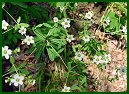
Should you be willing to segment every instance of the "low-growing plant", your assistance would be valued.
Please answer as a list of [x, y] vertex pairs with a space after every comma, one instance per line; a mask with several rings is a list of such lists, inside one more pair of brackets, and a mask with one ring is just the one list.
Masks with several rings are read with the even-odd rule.
[[[97, 39], [95, 34], [89, 30], [90, 26], [94, 23], [93, 20], [94, 13], [92, 11], [88, 11], [85, 15], [81, 14], [80, 15], [82, 23], [83, 29], [78, 30], [77, 32], [70, 29], [73, 25], [74, 22], [79, 22], [79, 20], [70, 18], [67, 14], [68, 10], [72, 11], [76, 10], [78, 3], [72, 2], [49, 2], [49, 7], [51, 7], [55, 10], [54, 17], [50, 18], [48, 16], [50, 10], [43, 6], [37, 6], [35, 2], [32, 6], [27, 6], [32, 3], [21, 3], [11, 2], [9, 3], [2, 3], [2, 7], [4, 14], [8, 18], [2, 21], [2, 30], [3, 28], [2, 35], [2, 51], [3, 63], [9, 59], [11, 66], [6, 72], [6, 73], [2, 76], [6, 78], [5, 82], [15, 86], [19, 88], [19, 92], [24, 90], [25, 87], [29, 85], [36, 85], [37, 91], [44, 92], [88, 92], [88, 82], [89, 80], [87, 72], [88, 72], [87, 67], [88, 64], [92, 63], [96, 64], [99, 69], [103, 71], [108, 65], [111, 61], [111, 56], [108, 51], [102, 49], [106, 42], [100, 41]], [[107, 5], [105, 12], [100, 20], [100, 24], [97, 29], [98, 31], [102, 27], [104, 28], [104, 32], [113, 35], [120, 36], [124, 34], [126, 38], [127, 30], [127, 8], [123, 7], [124, 3], [120, 3], [112, 2]], [[32, 55], [34, 56], [32, 60], [36, 60], [36, 64], [34, 65], [35, 71], [34, 75], [33, 73], [27, 69], [29, 59]], [[22, 48], [25, 44], [27, 47], [27, 53], [23, 54], [23, 58], [20, 62], [17, 58], [24, 52], [20, 53]], [[120, 12], [124, 12], [125, 16], [118, 15], [114, 9], [112, 8], [116, 5]], [[12, 17], [15, 15], [10, 12], [18, 7], [17, 17]], [[29, 21], [34, 19], [33, 18], [37, 18], [37, 23], [31, 24], [30, 25]], [[117, 69], [122, 73], [125, 68]], [[83, 60], [88, 57], [88, 60]], [[11, 9], [7, 8], [11, 6]], [[10, 77], [6, 76], [10, 74]], [[24, 56], [27, 54], [29, 56]], [[113, 79], [118, 79], [117, 77]]]

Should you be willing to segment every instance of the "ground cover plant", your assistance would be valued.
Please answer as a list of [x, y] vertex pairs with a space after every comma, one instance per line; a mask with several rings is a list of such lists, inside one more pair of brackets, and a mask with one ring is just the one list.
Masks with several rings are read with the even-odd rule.
[[126, 53], [127, 43], [127, 2], [9, 2], [2, 2], [2, 91], [5, 92], [126, 92], [127, 88], [127, 57]]

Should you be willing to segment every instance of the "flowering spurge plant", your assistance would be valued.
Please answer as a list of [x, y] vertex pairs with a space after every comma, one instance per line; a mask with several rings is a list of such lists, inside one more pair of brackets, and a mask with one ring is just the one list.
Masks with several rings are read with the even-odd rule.
[[98, 55], [100, 56], [96, 55], [94, 57], [93, 62], [98, 65], [103, 69], [105, 69], [109, 66], [108, 65], [111, 61], [111, 55], [109, 54], [104, 53], [106, 54], [102, 55]]
[[[86, 10], [86, 13], [78, 14], [77, 9], [79, 12], [79, 3], [67, 2], [55, 2], [53, 3], [49, 3], [51, 7], [55, 10], [50, 14], [51, 10], [45, 9], [45, 7], [35, 7], [36, 2], [31, 8], [27, 7], [26, 3], [22, 6], [17, 3], [11, 3], [10, 9], [4, 5], [2, 5], [3, 11], [8, 14], [9, 14], [12, 7], [15, 9], [15, 5], [19, 5], [18, 10], [21, 16], [18, 19], [17, 14], [14, 19], [12, 14], [9, 15], [10, 18], [7, 17], [7, 22], [5, 20], [2, 21], [2, 30], [3, 28], [2, 37], [3, 44], [2, 51], [2, 56], [7, 59], [3, 59], [4, 64], [7, 60], [12, 65], [2, 77], [8, 78], [4, 82], [8, 83], [8, 81], [10, 85], [15, 86], [17, 90], [19, 85], [19, 93], [24, 87], [26, 91], [26, 88], [32, 86], [32, 89], [36, 88], [36, 91], [43, 92], [56, 92], [54, 91], [63, 92], [87, 92], [92, 85], [89, 85], [89, 83], [93, 83], [89, 77], [91, 77], [87, 72], [87, 68], [93, 61], [97, 66], [98, 70], [102, 68], [103, 69], [107, 69], [108, 65], [112, 63], [111, 55], [106, 52], [102, 47], [105, 43], [102, 39], [100, 42], [94, 33], [96, 30], [92, 30], [92, 26], [94, 27], [96, 23], [96, 11]], [[121, 16], [119, 19], [112, 10], [108, 10], [108, 6], [102, 17], [100, 20], [100, 24], [96, 24], [98, 25], [97, 29], [103, 28], [103, 33], [116, 34], [120, 35], [122, 33], [127, 34], [127, 27], [126, 22], [122, 21]], [[112, 79], [117, 78], [117, 72], [121, 75], [125, 75], [126, 67], [122, 66], [118, 69], [113, 69], [113, 70], [108, 77]], [[83, 22], [81, 28], [77, 25], [81, 22], [79, 21]], [[24, 10], [25, 13], [22, 13], [19, 9]], [[61, 86], [65, 83], [69, 86]], [[7, 13], [5, 9], [8, 9]], [[74, 17], [71, 16], [71, 12]], [[16, 42], [14, 44], [12, 40]], [[12, 76], [8, 77], [8, 74]], [[7, 23], [8, 22], [12, 23]], [[16, 47], [19, 46], [21, 47]], [[33, 67], [35, 68], [30, 68]]]

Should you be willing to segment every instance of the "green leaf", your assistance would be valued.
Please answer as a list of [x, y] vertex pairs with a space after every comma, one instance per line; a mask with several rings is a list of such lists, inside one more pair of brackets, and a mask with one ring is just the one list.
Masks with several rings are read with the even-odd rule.
[[21, 18], [20, 16], [17, 20], [18, 24], [19, 22], [20, 24]]
[[66, 3], [64, 2], [57, 2], [56, 7], [61, 7], [65, 6]]
[[13, 65], [8, 71], [11, 72], [15, 72], [15, 69]]
[[36, 26], [35, 29], [36, 29], [43, 26], [43, 24], [40, 24]]
[[29, 71], [24, 69], [20, 69], [21, 73], [27, 75], [29, 74]]
[[51, 25], [47, 23], [43, 23], [44, 26], [49, 28], [53, 28], [52, 27]]
[[34, 32], [40, 40], [45, 40], [45, 38], [41, 32], [40, 34], [40, 31], [36, 29]]
[[10, 63], [14, 64], [15, 63], [15, 59], [11, 56], [10, 57]]
[[25, 3], [21, 2], [11, 2], [11, 4], [16, 5], [17, 5], [23, 8], [27, 8], [28, 7]]
[[38, 47], [38, 49], [35, 54], [35, 58], [38, 60], [39, 59], [41, 54], [42, 54], [45, 47], [46, 46], [41, 46], [43, 47]]
[[25, 27], [25, 28], [29, 27], [29, 24], [25, 23], [21, 23], [18, 25]]
[[19, 29], [20, 27], [17, 23], [14, 27], [14, 29], [15, 31]]
[[65, 48], [61, 48], [58, 52], [59, 53], [61, 53], [64, 49]]
[[51, 61], [55, 61], [53, 60], [58, 56], [54, 49], [50, 47], [47, 47], [47, 51], [49, 56], [49, 58]]
[[86, 76], [84, 76], [81, 81], [82, 82], [80, 82], [82, 86], [85, 82], [86, 84]]
[[26, 62], [24, 61], [17, 67], [20, 69], [25, 67], [26, 66]]
[[81, 92], [81, 87], [80, 89], [77, 85], [79, 84], [77, 83], [75, 83], [72, 87], [71, 85], [71, 90], [80, 90]]

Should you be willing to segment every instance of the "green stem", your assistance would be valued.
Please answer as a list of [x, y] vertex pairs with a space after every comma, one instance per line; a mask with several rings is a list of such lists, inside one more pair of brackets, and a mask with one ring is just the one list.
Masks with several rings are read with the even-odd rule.
[[4, 34], [13, 29], [15, 27], [11, 28], [1, 34]]
[[10, 15], [10, 13], [3, 8], [3, 9], [14, 21], [14, 22], [18, 24], [16, 20]]
[[19, 93], [21, 90], [21, 86], [19, 84]]

